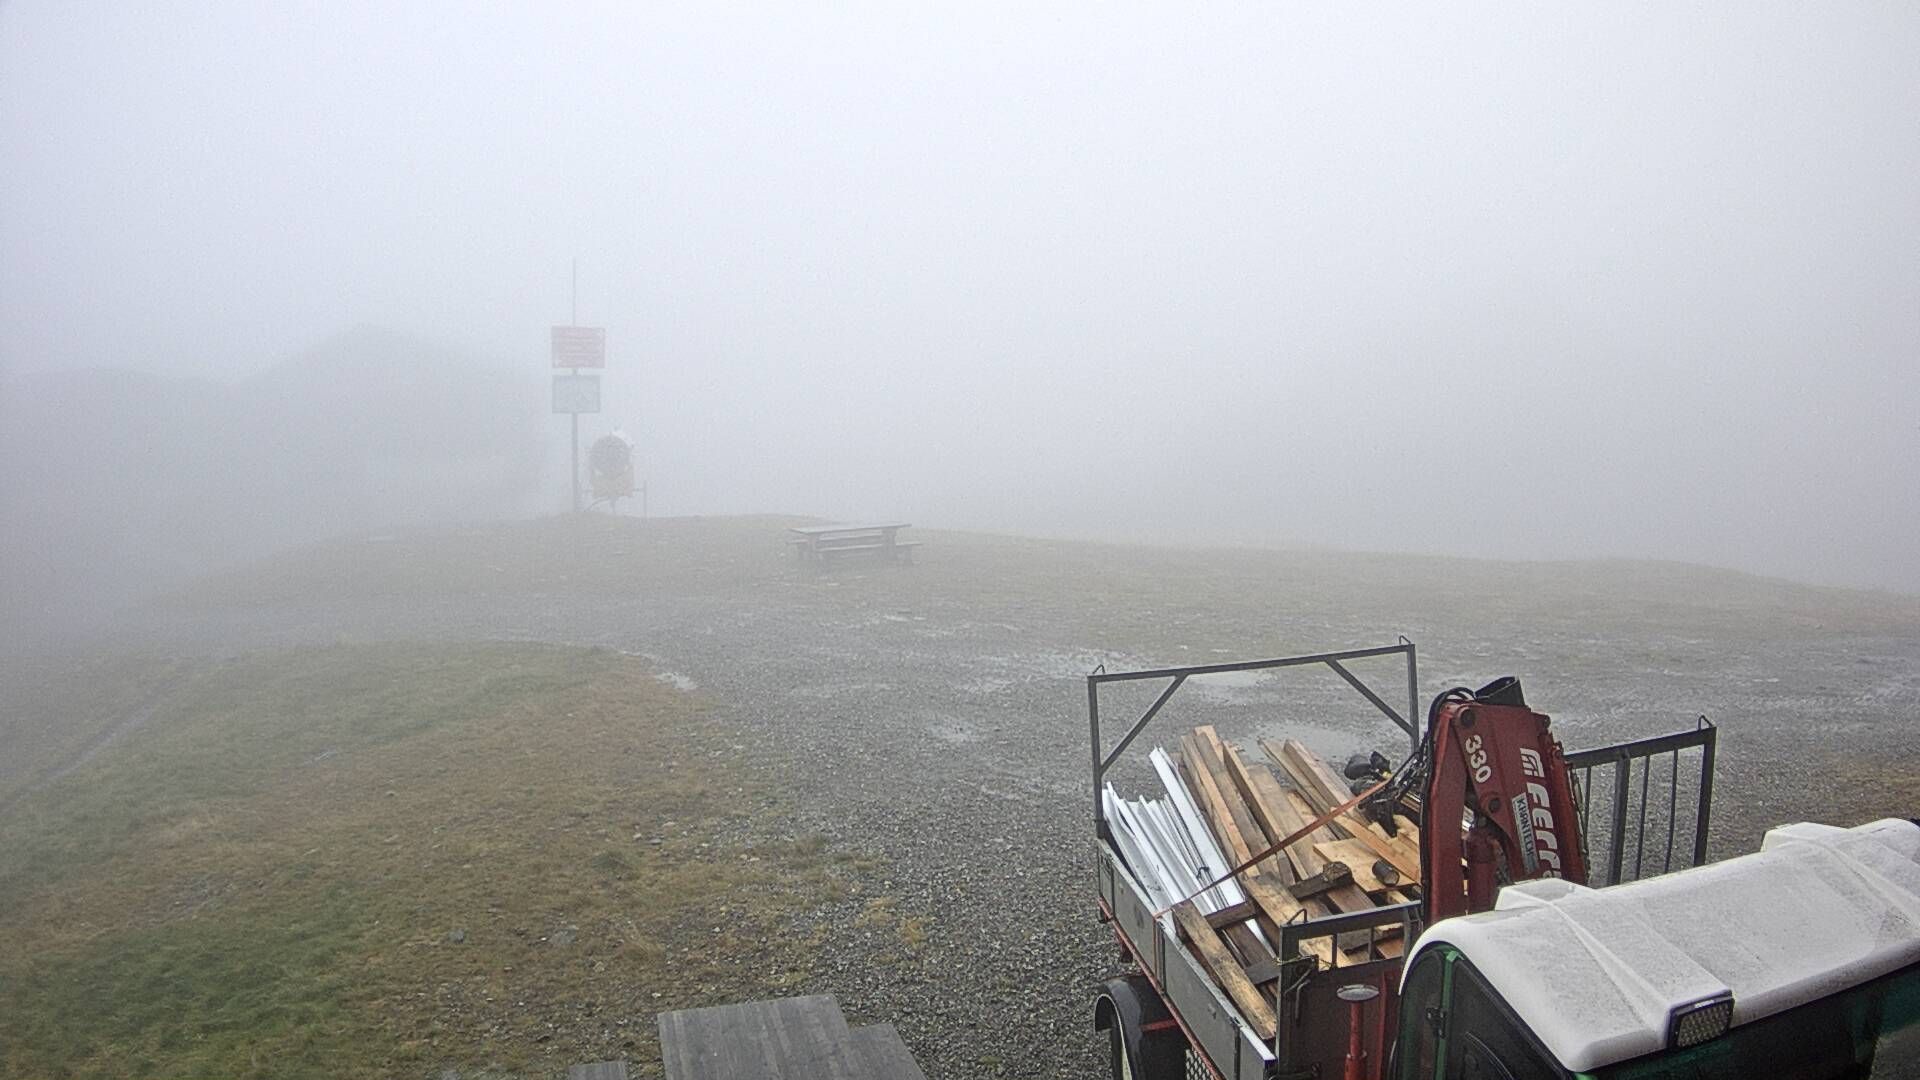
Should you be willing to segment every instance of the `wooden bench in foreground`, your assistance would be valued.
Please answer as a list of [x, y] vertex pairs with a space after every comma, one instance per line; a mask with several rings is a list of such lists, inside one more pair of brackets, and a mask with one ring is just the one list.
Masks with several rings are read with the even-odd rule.
[[789, 532], [795, 534], [788, 543], [801, 561], [828, 562], [849, 556], [868, 555], [887, 561], [911, 561], [913, 549], [920, 544], [916, 541], [903, 541], [898, 538], [900, 531], [911, 526], [907, 523], [878, 523], [874, 524], [838, 524], [789, 528]]
[[833, 996], [819, 995], [661, 1013], [657, 1019], [666, 1080], [927, 1080], [890, 1024], [850, 1028]]

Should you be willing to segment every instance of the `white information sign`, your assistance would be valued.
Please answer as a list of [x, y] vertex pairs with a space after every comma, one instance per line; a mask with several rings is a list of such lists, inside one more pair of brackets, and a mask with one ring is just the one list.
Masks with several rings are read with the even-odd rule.
[[600, 398], [600, 376], [592, 374], [555, 374], [553, 378], [553, 413], [561, 414], [599, 413], [601, 409]]

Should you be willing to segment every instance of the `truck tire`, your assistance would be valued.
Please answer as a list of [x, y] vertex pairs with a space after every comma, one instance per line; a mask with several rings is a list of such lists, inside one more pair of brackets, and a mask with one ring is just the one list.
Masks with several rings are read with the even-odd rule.
[[1156, 991], [1144, 976], [1134, 975], [1110, 980], [1101, 985], [1095, 1008], [1095, 1027], [1108, 1033], [1111, 1076], [1116, 1080], [1184, 1080], [1187, 1040]]

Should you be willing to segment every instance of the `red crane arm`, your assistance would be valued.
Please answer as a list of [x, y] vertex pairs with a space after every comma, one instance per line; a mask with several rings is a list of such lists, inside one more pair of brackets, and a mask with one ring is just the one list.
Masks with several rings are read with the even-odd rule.
[[1517, 681], [1505, 678], [1469, 696], [1463, 693], [1443, 697], [1431, 715], [1429, 737], [1433, 760], [1423, 801], [1422, 858], [1428, 921], [1492, 908], [1501, 870], [1510, 882], [1556, 876], [1585, 884], [1587, 872], [1571, 780], [1559, 741], [1549, 732], [1549, 718], [1526, 707]]

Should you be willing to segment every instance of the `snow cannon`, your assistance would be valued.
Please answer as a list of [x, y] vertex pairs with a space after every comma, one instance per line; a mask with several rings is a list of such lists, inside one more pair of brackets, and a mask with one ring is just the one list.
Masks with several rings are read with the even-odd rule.
[[589, 462], [592, 498], [596, 502], [605, 501], [611, 507], [616, 505], [618, 499], [632, 496], [635, 492], [634, 447], [633, 441], [621, 431], [615, 431], [596, 440], [589, 449]]

